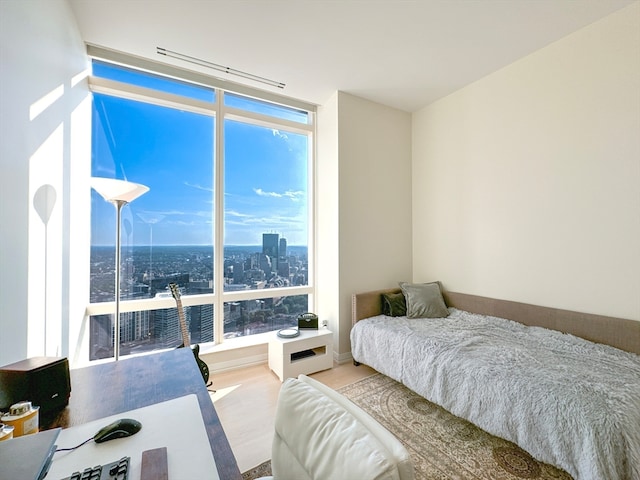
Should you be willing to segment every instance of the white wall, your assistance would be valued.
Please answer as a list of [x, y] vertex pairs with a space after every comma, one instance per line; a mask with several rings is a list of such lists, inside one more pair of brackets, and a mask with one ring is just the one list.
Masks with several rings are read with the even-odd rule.
[[629, 6], [413, 114], [413, 245], [414, 281], [440, 279], [449, 290], [555, 307], [640, 320], [640, 3]]
[[318, 109], [316, 172], [316, 204], [315, 209], [316, 243], [316, 280], [316, 310], [321, 321], [327, 321], [328, 327], [334, 334], [334, 348], [336, 360], [340, 360], [338, 352], [340, 325], [340, 296], [339, 292], [340, 266], [339, 238], [340, 198], [338, 190], [339, 179], [338, 94], [337, 92]]
[[412, 278], [411, 245], [411, 193], [408, 187], [411, 182], [411, 118], [410, 114], [362, 99], [339, 91], [338, 96], [338, 133], [339, 183], [336, 190], [339, 200], [339, 315], [340, 325], [337, 349], [341, 359], [350, 358], [351, 295], [356, 292], [396, 286], [399, 281], [404, 281]]
[[[71, 186], [71, 178], [80, 179], [90, 171], [89, 128], [89, 108], [86, 83], [82, 74], [87, 65], [82, 42], [69, 6], [64, 0], [1, 0], [0, 5], [0, 56], [2, 68], [0, 75], [0, 190], [1, 194], [0, 211], [0, 283], [0, 365], [37, 355], [66, 355], [69, 349], [69, 315], [82, 315], [83, 311], [72, 311], [69, 306], [77, 296], [84, 296], [83, 306], [89, 295], [83, 288], [88, 272], [81, 265], [70, 265], [69, 250], [88, 240], [74, 235], [78, 222], [82, 222], [82, 208], [71, 211], [70, 202], [76, 199], [82, 205], [83, 194], [80, 181]], [[34, 207], [36, 192], [44, 185], [56, 194], [44, 198], [39, 207], [53, 207], [46, 227]], [[71, 293], [68, 284], [79, 272], [85, 277]], [[45, 318], [49, 335], [45, 351], [44, 337]], [[76, 137], [85, 139], [86, 145], [70, 142]]]

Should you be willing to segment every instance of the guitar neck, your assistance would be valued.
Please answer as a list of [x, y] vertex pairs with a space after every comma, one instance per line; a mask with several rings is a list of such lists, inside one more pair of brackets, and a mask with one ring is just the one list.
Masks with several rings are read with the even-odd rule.
[[177, 285], [173, 284], [170, 284], [171, 291], [176, 303], [176, 304], [183, 342], [183, 346], [189, 346], [190, 342], [189, 333], [187, 327], [182, 304], [179, 291]]
[[[179, 321], [183, 339], [183, 347], [190, 347], [189, 333], [187, 329], [182, 303], [180, 297], [178, 285], [172, 282], [169, 285], [171, 292], [176, 302], [178, 313]], [[207, 384], [209, 377], [209, 369], [206, 363], [198, 357], [199, 347], [197, 344], [192, 350], [195, 359], [204, 380], [205, 384]]]

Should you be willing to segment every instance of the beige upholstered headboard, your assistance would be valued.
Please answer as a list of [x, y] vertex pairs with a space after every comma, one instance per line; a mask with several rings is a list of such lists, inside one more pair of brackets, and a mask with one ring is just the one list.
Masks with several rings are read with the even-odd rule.
[[[640, 321], [577, 312], [496, 299], [465, 294], [445, 291], [444, 298], [448, 306], [475, 313], [494, 316], [508, 319], [532, 326], [539, 326], [575, 335], [597, 343], [607, 344], [626, 351], [640, 354]], [[392, 288], [353, 294], [352, 299], [352, 320], [354, 324], [361, 319], [381, 314], [382, 305], [381, 298], [381, 293], [397, 293], [402, 291], [398, 288]]]

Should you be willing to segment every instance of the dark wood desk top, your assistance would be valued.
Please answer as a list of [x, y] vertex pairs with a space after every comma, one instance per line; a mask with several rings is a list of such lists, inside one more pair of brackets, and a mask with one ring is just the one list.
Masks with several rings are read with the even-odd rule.
[[189, 394], [196, 394], [219, 474], [221, 480], [241, 479], [241, 475], [227, 439], [192, 353], [190, 349], [184, 348], [140, 357], [120, 359], [119, 361], [71, 370], [71, 397], [68, 406], [55, 417], [41, 419], [42, 428], [68, 427], [180, 397]]

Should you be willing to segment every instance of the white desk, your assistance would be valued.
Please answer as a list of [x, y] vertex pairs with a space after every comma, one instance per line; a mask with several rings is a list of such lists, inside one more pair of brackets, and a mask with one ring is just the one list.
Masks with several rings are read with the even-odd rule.
[[141, 474], [141, 457], [143, 451], [166, 446], [169, 479], [203, 478], [220, 480], [200, 410], [196, 395], [188, 395], [182, 397], [75, 426], [62, 430], [56, 443], [59, 448], [69, 448], [77, 445], [90, 438], [102, 427], [120, 418], [132, 418], [142, 422], [142, 429], [135, 435], [98, 444], [92, 441], [72, 451], [56, 453], [46, 479], [59, 480], [85, 468], [116, 461], [125, 456], [130, 456], [129, 480], [139, 479]]

